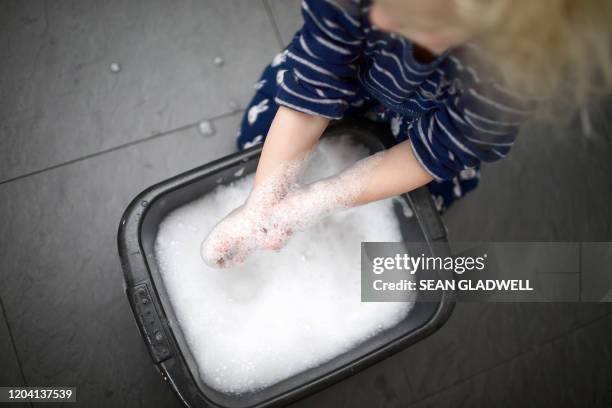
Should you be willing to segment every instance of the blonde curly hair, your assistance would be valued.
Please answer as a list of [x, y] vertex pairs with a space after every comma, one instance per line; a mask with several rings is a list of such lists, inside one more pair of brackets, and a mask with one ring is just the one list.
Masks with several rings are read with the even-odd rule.
[[480, 34], [475, 42], [486, 52], [499, 70], [508, 86], [523, 94], [538, 96], [561, 95], [575, 104], [582, 104], [595, 95], [609, 92], [612, 88], [612, 0], [453, 0], [456, 13], [467, 24], [479, 29]]

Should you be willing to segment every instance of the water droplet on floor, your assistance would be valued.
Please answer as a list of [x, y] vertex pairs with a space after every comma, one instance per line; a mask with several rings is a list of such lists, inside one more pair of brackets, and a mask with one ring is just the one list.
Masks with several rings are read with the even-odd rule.
[[223, 65], [224, 63], [224, 61], [222, 57], [218, 56], [216, 56], [213, 60], [214, 65], [219, 67]]
[[206, 136], [210, 136], [214, 135], [214, 130], [213, 126], [211, 122], [207, 120], [203, 120], [198, 123], [198, 130], [201, 135]]

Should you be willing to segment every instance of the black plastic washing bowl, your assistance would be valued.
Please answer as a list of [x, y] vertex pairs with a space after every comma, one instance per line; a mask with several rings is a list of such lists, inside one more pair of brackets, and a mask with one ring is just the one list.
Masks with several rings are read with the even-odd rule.
[[[235, 395], [221, 393], [205, 384], [199, 376], [196, 364], [176, 319], [158, 269], [154, 253], [154, 244], [159, 224], [171, 211], [205, 194], [221, 184], [226, 184], [236, 179], [236, 171], [245, 167], [244, 175], [254, 172], [261, 152], [261, 145], [231, 155], [194, 169], [150, 187], [137, 196], [127, 208], [121, 220], [118, 235], [119, 253], [125, 280], [125, 289], [139, 329], [156, 366], [186, 406], [239, 408], [281, 406], [322, 389], [367, 367], [403, 349], [428, 336], [444, 324], [452, 311], [454, 304], [454, 292], [442, 292], [435, 301], [417, 302], [405, 319], [395, 326], [367, 340], [351, 350], [323, 364], [305, 371], [258, 392]], [[449, 253], [446, 243], [446, 231], [426, 188], [421, 188], [400, 197], [412, 208], [414, 216], [409, 218], [404, 215], [399, 204], [395, 212], [400, 219], [403, 241], [422, 242], [425, 254], [445, 256]], [[348, 133], [373, 152], [392, 146], [394, 142], [387, 129], [369, 122], [340, 122], [330, 126], [325, 133], [326, 138]], [[430, 245], [437, 242], [435, 249]]]

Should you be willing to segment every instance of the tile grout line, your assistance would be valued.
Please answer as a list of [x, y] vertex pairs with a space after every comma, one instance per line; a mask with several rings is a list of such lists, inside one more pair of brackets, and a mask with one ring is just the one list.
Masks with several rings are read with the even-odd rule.
[[579, 241], [578, 246], [578, 252], [579, 258], [578, 262], [579, 274], [579, 280], [578, 297], [579, 301], [582, 301], [583, 285], [583, 273], [582, 269], [583, 259], [583, 250], [582, 252], [583, 243]]
[[284, 47], [284, 43], [279, 29], [271, 9], [270, 5], [268, 4], [268, 0], [262, 0], [263, 5], [267, 15], [271, 23], [281, 51]]
[[579, 325], [563, 333], [557, 335], [541, 343], [533, 345], [527, 349], [503, 360], [492, 366], [479, 371], [462, 379], [458, 380], [453, 383], [434, 392], [428, 394], [416, 401], [412, 402], [406, 408], [416, 405], [444, 392], [495, 369], [507, 364], [518, 358], [526, 355], [541, 348], [549, 345], [570, 335], [609, 317], [612, 316], [612, 311], [605, 314], [588, 322]]
[[[173, 129], [161, 132], [139, 139], [119, 145], [96, 152], [60, 163], [41, 169], [33, 171], [14, 177], [0, 181], [0, 186], [49, 171], [83, 161], [92, 158], [100, 156], [143, 143], [170, 135], [170, 134], [188, 129], [197, 126], [198, 122], [197, 122], [181, 126]], [[241, 112], [243, 110], [237, 110], [212, 117], [204, 120], [213, 121], [229, 117]]]
[[14, 354], [18, 364], [21, 378], [24, 386], [28, 386], [23, 369], [21, 361], [16, 346], [13, 334], [10, 325], [8, 317], [6, 313], [6, 309], [0, 296], [0, 307], [2, 310], [2, 315], [6, 324], [9, 337]]

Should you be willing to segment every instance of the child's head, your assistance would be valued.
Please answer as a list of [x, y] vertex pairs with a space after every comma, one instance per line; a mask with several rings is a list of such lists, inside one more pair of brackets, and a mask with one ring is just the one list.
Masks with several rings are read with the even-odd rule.
[[412, 0], [374, 0], [370, 16], [372, 23], [382, 29], [400, 34], [434, 53], [438, 53], [468, 41], [479, 44], [501, 71], [508, 85], [522, 91], [530, 91], [537, 94], [568, 93], [582, 103], [593, 90], [608, 90], [612, 85], [612, 1], [606, 0]]
[[374, 0], [370, 15], [370, 21], [380, 29], [400, 34], [433, 53], [439, 54], [450, 48], [461, 44], [475, 37], [478, 33], [478, 27], [472, 26], [458, 14], [458, 10], [450, 8], [448, 3], [455, 3], [454, 1], [432, 0]]

